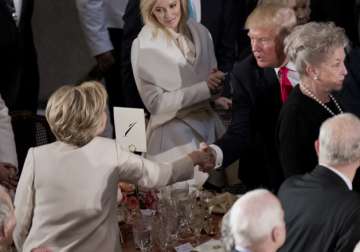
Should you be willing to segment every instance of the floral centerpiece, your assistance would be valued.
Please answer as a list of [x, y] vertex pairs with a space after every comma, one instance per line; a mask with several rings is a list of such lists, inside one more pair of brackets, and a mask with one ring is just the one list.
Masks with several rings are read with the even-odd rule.
[[118, 204], [119, 202], [119, 208], [124, 216], [122, 216], [122, 221], [129, 223], [131, 223], [134, 216], [142, 209], [149, 209], [156, 210], [157, 204], [158, 199], [155, 190], [147, 190], [141, 189], [136, 185], [120, 182], [118, 185], [119, 190], [118, 191], [118, 195], [121, 191], [121, 197], [117, 197], [119, 198]]

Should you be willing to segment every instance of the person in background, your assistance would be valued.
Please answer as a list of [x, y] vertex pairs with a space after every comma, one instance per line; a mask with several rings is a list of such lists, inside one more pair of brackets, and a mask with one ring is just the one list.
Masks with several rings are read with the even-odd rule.
[[260, 0], [259, 2], [258, 0], [258, 5], [263, 4], [281, 4], [293, 9], [295, 12], [297, 19], [297, 24], [300, 25], [309, 22], [310, 18], [311, 9], [310, 8], [310, 0]]
[[15, 190], [17, 183], [17, 178], [16, 176], [18, 163], [14, 136], [11, 123], [11, 119], [8, 113], [7, 107], [0, 94], [0, 140], [1, 138], [0, 145], [0, 184], [4, 186], [10, 190]]
[[280, 252], [326, 252], [330, 251], [337, 252], [346, 252], [353, 251], [356, 244], [360, 239], [360, 195], [352, 190], [352, 183], [356, 172], [360, 165], [360, 119], [351, 114], [346, 113], [329, 118], [321, 125], [319, 137], [315, 144], [315, 148], [318, 155], [318, 165], [303, 170], [313, 170], [305, 175], [299, 175], [288, 178], [282, 185], [278, 195], [284, 209], [287, 232], [287, 239]]
[[39, 86], [39, 76], [36, 51], [33, 39], [31, 18], [32, 19], [34, 0], [2, 0], [0, 3], [0, 32], [1, 30], [0, 43], [1, 60], [0, 67], [0, 92], [10, 112], [18, 110], [24, 110], [36, 113], [38, 104]]
[[344, 50], [347, 45], [348, 41], [342, 28], [336, 26], [332, 23], [321, 23], [312, 22], [296, 27], [294, 30], [285, 40], [285, 51], [289, 58], [295, 65], [296, 69], [300, 76], [300, 82], [291, 93], [287, 101], [282, 108], [279, 118], [276, 134], [276, 139], [282, 168], [286, 177], [298, 174], [303, 174], [313, 169], [317, 162], [317, 158], [316, 153], [313, 147], [313, 143], [317, 138], [321, 124], [328, 118], [343, 112], [343, 108], [339, 101], [332, 94], [333, 91], [339, 91], [342, 87], [344, 79], [347, 74], [347, 70], [344, 64], [345, 54]]
[[234, 204], [227, 214], [224, 216], [222, 224], [222, 240], [224, 241], [227, 251], [238, 252], [275, 252], [282, 246], [285, 241], [286, 235], [286, 231], [284, 217], [284, 211], [277, 197], [270, 192], [264, 189], [256, 189], [241, 196]]
[[157, 164], [136, 155], [123, 150], [116, 144], [115, 140], [98, 136], [104, 129], [107, 118], [106, 113], [107, 94], [101, 83], [87, 82], [79, 86], [64, 86], [59, 89], [50, 97], [46, 109], [46, 117], [51, 129], [58, 141], [30, 149], [20, 178], [15, 197], [15, 215], [17, 223], [13, 236], [17, 250], [27, 252], [37, 248], [46, 248], [52, 251], [105, 251], [110, 252], [121, 251], [116, 213], [117, 183], [121, 181], [137, 184], [145, 188], [151, 188], [158, 187], [179, 181], [192, 178], [194, 171], [194, 165], [210, 162], [210, 156], [201, 151], [196, 151], [180, 156], [173, 162]]
[[[218, 69], [210, 33], [205, 27], [192, 19], [188, 19], [188, 8], [186, 0], [141, 0], [141, 11], [145, 25], [133, 43], [131, 53], [131, 61], [137, 87], [140, 95], [146, 107], [150, 113], [150, 118], [147, 128], [147, 150], [146, 157], [152, 160], [167, 162], [173, 161], [177, 157], [198, 148], [200, 142], [212, 142], [219, 138], [224, 132], [224, 127], [221, 121], [210, 105], [209, 100], [220, 92], [224, 79], [224, 73]], [[194, 181], [197, 186], [202, 185], [208, 175], [196, 171]], [[223, 183], [222, 177], [212, 183]]]
[[124, 95], [121, 83], [122, 82], [121, 73], [121, 52], [123, 32], [123, 19], [122, 19], [128, 0], [76, 0], [76, 4], [78, 11], [80, 20], [88, 46], [97, 63], [98, 68], [103, 74], [105, 78], [105, 84], [107, 92], [109, 96], [109, 106], [111, 118], [112, 118], [113, 108], [115, 106], [125, 106]]

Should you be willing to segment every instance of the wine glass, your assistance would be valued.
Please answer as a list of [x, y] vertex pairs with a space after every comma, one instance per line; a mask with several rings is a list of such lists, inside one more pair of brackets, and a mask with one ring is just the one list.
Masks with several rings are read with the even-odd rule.
[[143, 252], [147, 252], [151, 251], [152, 245], [152, 231], [151, 224], [148, 222], [141, 219], [137, 219], [133, 224], [132, 228], [134, 241], [135, 245]]

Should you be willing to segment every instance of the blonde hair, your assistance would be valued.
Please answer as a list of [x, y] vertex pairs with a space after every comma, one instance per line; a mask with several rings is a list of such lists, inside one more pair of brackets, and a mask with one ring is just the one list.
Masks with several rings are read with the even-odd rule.
[[291, 61], [295, 64], [296, 68], [300, 75], [305, 75], [305, 70], [307, 65], [318, 65], [325, 60], [332, 54], [334, 49], [342, 47], [345, 48], [348, 44], [348, 40], [345, 34], [344, 29], [336, 26], [332, 23], [310, 22], [296, 27], [290, 35], [284, 40], [285, 48], [285, 52]]
[[[170, 38], [170, 34], [167, 29], [165, 29], [161, 23], [159, 23], [155, 16], [153, 14], [153, 10], [157, 0], [141, 0], [140, 3], [140, 9], [144, 24], [146, 24], [150, 25], [155, 28], [155, 29], [153, 34], [155, 38], [160, 30], [164, 31], [166, 35]], [[188, 4], [187, 0], [179, 0], [181, 11], [181, 15], [179, 23], [179, 32], [187, 36], [191, 36], [190, 32], [188, 29], [187, 25], [187, 21], [189, 16], [188, 11]]]
[[281, 34], [285, 36], [290, 33], [292, 29], [297, 23], [296, 16], [294, 10], [283, 5], [275, 4], [268, 4], [264, 5], [260, 5], [256, 7], [253, 11], [248, 17], [244, 26], [248, 29], [265, 28], [276, 29], [277, 35]]
[[60, 88], [52, 94], [47, 104], [46, 111], [46, 118], [52, 131], [58, 140], [66, 143], [80, 147], [90, 142], [96, 135], [97, 130], [103, 125], [102, 117], [107, 105], [107, 94], [103, 85], [94, 81], [89, 82], [85, 82], [78, 86], [71, 86], [67, 85]]

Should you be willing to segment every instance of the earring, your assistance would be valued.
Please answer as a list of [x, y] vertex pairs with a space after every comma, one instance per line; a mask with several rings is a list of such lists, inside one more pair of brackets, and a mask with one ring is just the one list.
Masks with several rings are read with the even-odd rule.
[[317, 80], [319, 79], [318, 76], [313, 76], [315, 77], [312, 79]]

